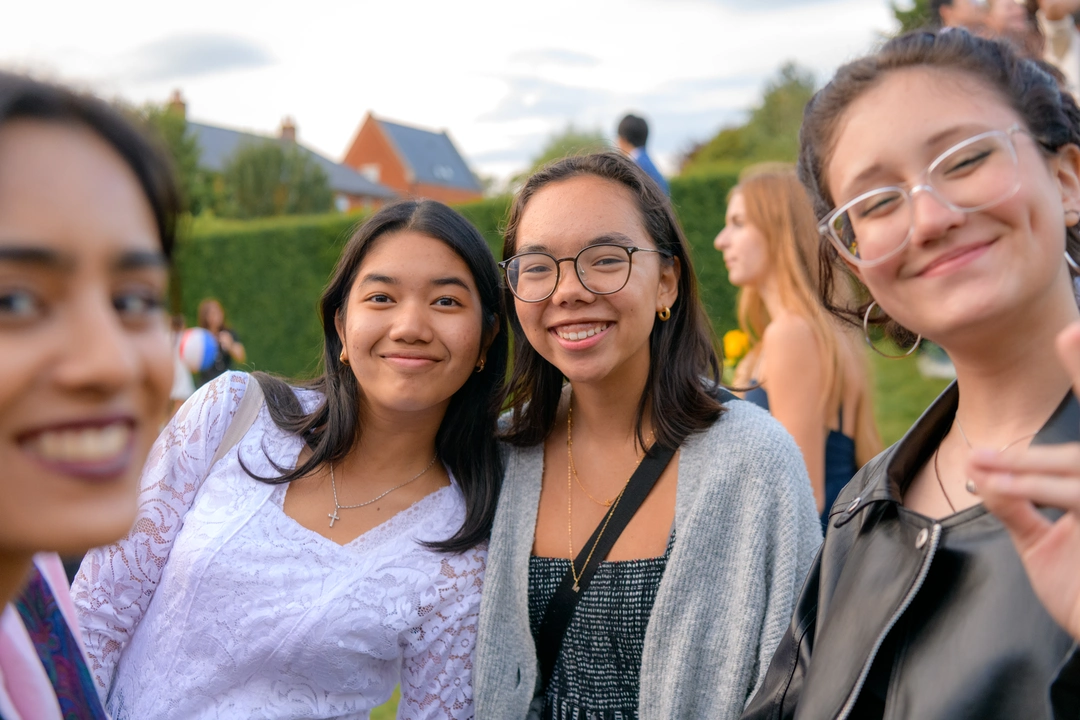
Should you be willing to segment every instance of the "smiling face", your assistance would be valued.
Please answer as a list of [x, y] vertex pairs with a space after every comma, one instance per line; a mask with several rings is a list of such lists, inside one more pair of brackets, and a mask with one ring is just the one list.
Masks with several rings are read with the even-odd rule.
[[764, 285], [768, 274], [770, 263], [768, 253], [767, 241], [763, 233], [749, 221], [746, 211], [745, 200], [741, 192], [734, 192], [727, 207], [725, 227], [714, 240], [714, 247], [722, 253], [727, 267], [729, 282], [738, 287], [753, 285]]
[[73, 553], [116, 540], [129, 530], [136, 513], [136, 486], [145, 457], [158, 432], [171, 387], [173, 365], [166, 318], [162, 306], [168, 278], [153, 212], [132, 170], [103, 140], [88, 130], [73, 125], [17, 120], [0, 127], [0, 468], [0, 554], [20, 554], [44, 550]]
[[475, 282], [464, 260], [442, 241], [410, 230], [386, 234], [373, 242], [357, 272], [344, 309], [337, 317], [338, 334], [363, 394], [366, 409], [383, 415], [424, 412], [444, 414], [452, 395], [464, 385], [482, 357], [482, 308]]
[[[895, 256], [875, 267], [856, 270], [882, 308], [904, 326], [947, 346], [960, 333], [994, 332], [1004, 319], [1029, 312], [1070, 289], [1063, 257], [1065, 234], [1064, 208], [1080, 208], [1074, 155], [1067, 151], [1049, 159], [1029, 135], [1019, 132], [1012, 134], [1018, 157], [1019, 190], [1012, 197], [984, 210], [969, 213], [949, 209], [929, 192], [917, 192], [914, 201], [914, 225], [909, 243]], [[890, 185], [911, 188], [925, 181], [924, 170], [941, 152], [978, 133], [1026, 124], [999, 95], [977, 79], [956, 71], [917, 68], [893, 71], [848, 107], [833, 138], [834, 151], [826, 166], [829, 192], [838, 205], [871, 189]]]
[[[676, 304], [679, 265], [655, 253], [635, 253], [630, 276], [624, 288], [610, 295], [594, 295], [576, 278], [571, 262], [561, 263], [561, 277], [554, 293], [542, 302], [530, 303], [515, 300], [516, 315], [530, 344], [545, 359], [554, 365], [573, 383], [596, 383], [620, 379], [642, 384], [650, 366], [649, 339], [659, 310]], [[558, 258], [573, 258], [582, 248], [602, 241], [656, 250], [630, 191], [617, 183], [589, 174], [550, 183], [533, 194], [523, 212], [517, 230], [515, 252], [541, 251]]]

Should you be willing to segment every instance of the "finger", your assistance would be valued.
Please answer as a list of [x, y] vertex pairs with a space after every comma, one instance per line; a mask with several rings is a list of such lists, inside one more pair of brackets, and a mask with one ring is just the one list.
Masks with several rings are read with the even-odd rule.
[[987, 498], [984, 492], [990, 493], [993, 498], [1019, 498], [1041, 506], [1049, 506], [1080, 513], [1080, 479], [1064, 479], [1058, 476], [1034, 475], [1030, 474], [1014, 475], [993, 473], [976, 475], [972, 477], [985, 502]]
[[1026, 473], [1073, 476], [1080, 477], [1080, 443], [1067, 443], [1056, 445], [1048, 445], [1032, 447], [1022, 454], [1006, 454], [986, 449], [979, 449], [972, 452], [969, 461], [969, 468], [974, 471], [1020, 474]]
[[1074, 393], [1080, 398], [1080, 320], [1068, 326], [1057, 335], [1056, 346], [1059, 358], [1072, 379]]
[[1052, 523], [1040, 513], [1036, 509], [1027, 498], [1003, 493], [999, 484], [995, 482], [996, 476], [991, 475], [974, 478], [981, 497], [987, 509], [997, 517], [1010, 534], [1020, 553], [1035, 545], [1050, 530]]

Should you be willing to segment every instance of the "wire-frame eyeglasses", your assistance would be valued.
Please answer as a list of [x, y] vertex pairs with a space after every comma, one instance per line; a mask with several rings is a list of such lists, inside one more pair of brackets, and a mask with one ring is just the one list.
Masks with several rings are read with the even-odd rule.
[[671, 253], [662, 250], [609, 243], [599, 243], [587, 246], [572, 257], [557, 258], [547, 253], [538, 251], [521, 253], [499, 263], [505, 275], [508, 286], [515, 297], [524, 302], [534, 303], [545, 300], [553, 295], [560, 279], [562, 263], [569, 261], [574, 263], [576, 276], [586, 290], [595, 295], [608, 295], [619, 291], [627, 284], [631, 272], [633, 255], [639, 252], [655, 253], [670, 259]]

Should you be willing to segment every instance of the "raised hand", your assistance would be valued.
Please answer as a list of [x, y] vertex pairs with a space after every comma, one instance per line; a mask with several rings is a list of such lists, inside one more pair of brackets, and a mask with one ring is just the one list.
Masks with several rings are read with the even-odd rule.
[[[1080, 442], [1060, 445], [1031, 447], [1024, 455], [1007, 457], [993, 451], [981, 450], [973, 453], [968, 470], [987, 508], [1001, 520], [1013, 540], [1036, 594], [1054, 619], [1076, 639], [1080, 641]], [[1062, 362], [1072, 377], [1075, 392], [1080, 398], [1080, 321], [1060, 332], [1057, 341], [1057, 349]], [[1036, 510], [1036, 505], [1060, 508], [1066, 513], [1053, 523]]]

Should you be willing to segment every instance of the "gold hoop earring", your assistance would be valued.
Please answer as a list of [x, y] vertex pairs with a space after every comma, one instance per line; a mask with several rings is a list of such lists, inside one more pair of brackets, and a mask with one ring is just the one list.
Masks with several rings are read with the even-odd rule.
[[478, 373], [482, 372], [486, 364], [486, 360], [483, 358], [481, 358], [478, 364], [475, 368], [474, 373]]
[[657, 315], [660, 321], [665, 322], [669, 320], [671, 316], [671, 312], [669, 307], [665, 306], [663, 309], [657, 312]]
[[343, 347], [339, 355], [339, 361], [344, 364], [348, 364], [348, 357], [345, 349]]
[[874, 345], [869, 336], [868, 326], [870, 314], [877, 303], [875, 299], [868, 307], [864, 315], [863, 324], [864, 338], [867, 344], [873, 351], [886, 358], [891, 359], [900, 359], [911, 355], [921, 344], [922, 337], [919, 333], [915, 342], [910, 349], [901, 355], [889, 355], [884, 353]]

